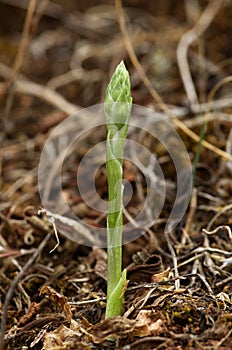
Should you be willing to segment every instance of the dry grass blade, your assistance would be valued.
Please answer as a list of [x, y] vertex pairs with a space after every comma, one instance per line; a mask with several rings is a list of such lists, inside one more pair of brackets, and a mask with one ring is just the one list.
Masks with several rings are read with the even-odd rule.
[[189, 46], [195, 41], [203, 34], [210, 24], [224, 2], [224, 0], [213, 0], [215, 1], [210, 1], [208, 5], [193, 28], [184, 34], [181, 38], [177, 48], [177, 59], [181, 76], [191, 107], [194, 112], [198, 112], [200, 108], [198, 99], [197, 95], [191, 75], [187, 57]]

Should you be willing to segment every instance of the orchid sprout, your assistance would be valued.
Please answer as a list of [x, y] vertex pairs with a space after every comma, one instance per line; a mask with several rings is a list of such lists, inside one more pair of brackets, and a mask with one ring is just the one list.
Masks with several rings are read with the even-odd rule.
[[123, 61], [117, 67], [106, 90], [104, 109], [107, 128], [106, 159], [106, 167], [108, 182], [108, 206], [107, 229], [107, 245], [108, 267], [107, 297], [106, 312], [106, 318], [119, 315], [121, 314], [124, 290], [126, 283], [126, 270], [122, 270], [122, 240], [123, 218], [122, 209], [123, 211], [123, 195], [122, 172], [123, 152], [128, 129], [128, 124], [132, 106], [132, 98], [130, 94], [130, 78]]

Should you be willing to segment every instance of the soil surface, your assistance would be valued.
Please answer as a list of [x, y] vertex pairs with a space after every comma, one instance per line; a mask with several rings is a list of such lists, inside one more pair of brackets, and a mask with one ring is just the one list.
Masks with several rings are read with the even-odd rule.
[[[137, 0], [94, 1], [0, 0], [0, 143], [0, 286], [0, 350], [58, 350], [103, 349], [138, 350], [159, 349], [180, 350], [184, 349], [227, 350], [232, 349], [232, 94], [232, 47], [231, 43], [232, 23], [232, 1], [214, 0], [147, 1]], [[123, 59], [130, 74], [133, 103], [142, 107], [135, 107], [136, 127], [129, 128], [125, 160], [123, 164], [125, 184], [123, 267], [127, 269], [127, 285], [125, 289], [122, 316], [105, 319], [107, 276], [107, 251], [105, 246], [107, 186], [104, 150], [106, 128], [101, 123], [102, 113], [96, 108], [85, 109], [103, 102], [106, 87], [116, 66]], [[52, 140], [47, 146], [45, 158], [43, 148], [47, 140]], [[71, 220], [67, 213], [70, 208], [73, 216]], [[59, 178], [63, 190], [59, 192]], [[59, 166], [62, 153], [64, 158]]]

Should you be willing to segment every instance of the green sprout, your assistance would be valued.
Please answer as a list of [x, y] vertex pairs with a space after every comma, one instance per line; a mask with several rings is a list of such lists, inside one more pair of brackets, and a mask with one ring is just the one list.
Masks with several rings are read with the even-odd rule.
[[126, 270], [122, 270], [122, 238], [123, 218], [122, 214], [123, 206], [122, 164], [124, 146], [128, 128], [128, 124], [132, 106], [132, 99], [130, 93], [130, 78], [123, 61], [117, 67], [106, 90], [104, 109], [107, 128], [106, 159], [106, 167], [108, 182], [108, 206], [107, 229], [107, 245], [108, 267], [107, 297], [106, 312], [106, 318], [120, 315], [122, 307], [124, 289], [126, 285]]

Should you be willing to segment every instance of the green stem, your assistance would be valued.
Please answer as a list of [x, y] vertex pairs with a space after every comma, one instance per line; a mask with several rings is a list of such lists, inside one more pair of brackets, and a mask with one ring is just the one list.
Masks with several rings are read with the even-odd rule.
[[122, 166], [123, 151], [128, 128], [128, 122], [131, 110], [132, 100], [130, 94], [130, 86], [129, 75], [122, 61], [116, 69], [107, 88], [105, 99], [105, 114], [107, 127], [108, 131], [106, 149], [106, 167], [108, 182], [108, 206], [107, 229], [108, 272], [107, 295], [106, 318], [119, 315], [121, 314], [124, 287], [126, 283], [126, 270], [122, 271], [122, 238], [123, 218], [122, 214], [123, 206]]
[[[114, 299], [115, 289], [121, 277], [122, 265], [122, 228], [123, 224], [122, 213], [122, 202], [123, 198], [122, 185], [122, 161], [123, 154], [118, 154], [117, 158], [112, 155], [115, 153], [112, 149], [112, 139], [110, 139], [110, 133], [109, 131], [107, 142], [107, 156], [106, 167], [108, 180], [109, 184], [108, 189], [109, 211], [107, 221], [107, 245], [108, 267], [108, 277], [107, 296], [107, 300]], [[116, 308], [118, 316], [121, 312], [122, 304], [122, 296], [119, 296], [116, 303]], [[111, 309], [112, 305], [112, 301], [107, 303], [106, 317], [110, 317], [112, 313]]]

